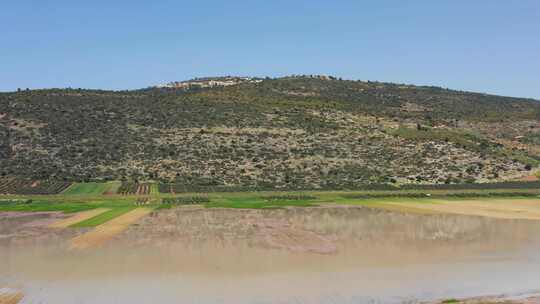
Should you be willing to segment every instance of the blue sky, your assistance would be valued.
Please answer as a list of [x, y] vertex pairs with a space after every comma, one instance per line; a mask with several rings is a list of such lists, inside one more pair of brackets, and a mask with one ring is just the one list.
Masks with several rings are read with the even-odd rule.
[[329, 74], [345, 78], [431, 85], [505, 95], [540, 98], [540, 0], [530, 0], [364, 1], [284, 1], [280, 0], [220, 1], [113, 1], [17, 0], [0, 3], [0, 91], [11, 91], [19, 88], [74, 87], [112, 89], [133, 89], [170, 81], [202, 76], [233, 75], [278, 76], [293, 74]]

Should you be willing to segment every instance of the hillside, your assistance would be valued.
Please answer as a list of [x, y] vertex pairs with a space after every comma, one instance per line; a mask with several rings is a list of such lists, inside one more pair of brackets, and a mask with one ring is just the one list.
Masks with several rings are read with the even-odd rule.
[[434, 183], [481, 182], [513, 179], [533, 174], [540, 158], [540, 101], [455, 91], [432, 87], [341, 80], [331, 77], [298, 77], [247, 81], [225, 86], [184, 86], [180, 89], [163, 87], [132, 91], [108, 91], [69, 89], [34, 90], [0, 94], [0, 175], [44, 179], [76, 181], [129, 179], [171, 181], [195, 187], [236, 187], [248, 189], [345, 189], [361, 187], [366, 184], [395, 183]]

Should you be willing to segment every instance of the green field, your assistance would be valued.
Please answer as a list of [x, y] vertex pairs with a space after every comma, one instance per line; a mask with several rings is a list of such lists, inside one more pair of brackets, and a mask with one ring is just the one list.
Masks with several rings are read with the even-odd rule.
[[[110, 209], [134, 206], [134, 198], [124, 198], [120, 197], [108, 198], [105, 196], [85, 196], [57, 195], [55, 196], [41, 196], [37, 198], [31, 198], [29, 203], [24, 201], [7, 204], [0, 204], [0, 211], [40, 212], [49, 211], [57, 211], [66, 213], [70, 213], [89, 210], [99, 208], [110, 208]], [[20, 201], [20, 198], [15, 199]]]
[[[386, 191], [296, 191], [279, 192], [275, 191], [247, 192], [209, 193], [204, 194], [196, 193], [170, 194], [158, 193], [156, 184], [152, 184], [150, 195], [145, 196], [149, 207], [162, 209], [175, 208], [181, 204], [162, 204], [163, 199], [176, 198], [185, 198], [201, 196], [207, 197], [210, 202], [201, 202], [200, 205], [206, 208], [218, 208], [271, 209], [290, 207], [308, 207], [317, 206], [323, 203], [366, 205], [388, 201], [409, 201], [413, 202], [426, 201], [433, 199], [457, 200], [462, 199], [492, 199], [509, 197], [516, 198], [524, 197], [531, 198], [540, 198], [540, 189], [496, 189], [487, 190], [483, 189], [463, 190], [408, 190]], [[0, 195], [0, 211], [21, 211], [26, 212], [49, 211], [58, 211], [66, 213], [70, 213], [99, 208], [115, 209], [99, 218], [107, 218], [122, 212], [118, 208], [126, 210], [135, 206], [140, 199], [138, 195], [127, 195], [111, 194], [111, 189], [118, 186], [119, 182], [110, 182], [108, 183], [80, 183], [72, 185], [68, 190], [61, 194], [55, 195]], [[94, 220], [100, 223], [101, 219]]]
[[[106, 208], [110, 210], [70, 226], [74, 228], [93, 227], [100, 225], [140, 206], [141, 200], [145, 200], [144, 206], [155, 210], [177, 208], [183, 205], [198, 205], [204, 208], [258, 209], [264, 210], [292, 207], [315, 207], [324, 204], [349, 205], [358, 205], [368, 207], [388, 209], [398, 211], [415, 212], [420, 211], [424, 213], [432, 211], [421, 210], [424, 203], [430, 204], [429, 208], [438, 208], [434, 204], [458, 202], [478, 200], [484, 203], [494, 202], [504, 199], [515, 202], [524, 199], [540, 199], [540, 189], [454, 190], [441, 190], [357, 191], [257, 192], [213, 193], [163, 194], [156, 191], [156, 187], [152, 187], [151, 194], [142, 196], [132, 195], [106, 194], [107, 189], [118, 184], [112, 183], [85, 183], [72, 185], [64, 194], [52, 195], [34, 195], [0, 196], [0, 211], [38, 212], [49, 211], [72, 213], [99, 208]], [[194, 200], [202, 196], [204, 200]]]
[[263, 197], [233, 197], [219, 200], [217, 200], [214, 202], [205, 203], [204, 206], [208, 208], [224, 208], [247, 209], [274, 209], [286, 207], [310, 207], [317, 206], [317, 204], [310, 200], [268, 200]]
[[99, 195], [105, 193], [113, 185], [110, 183], [102, 183], [93, 182], [89, 183], [75, 183], [63, 192], [63, 194], [68, 195]]
[[76, 228], [90, 227], [94, 227], [104, 223], [110, 220], [128, 212], [136, 208], [135, 206], [128, 206], [126, 207], [120, 207], [114, 208], [89, 219], [78, 223], [71, 226], [71, 227]]
[[71, 213], [89, 210], [94, 209], [100, 207], [95, 204], [79, 201], [69, 202], [60, 202], [45, 200], [37, 200], [30, 203], [20, 203], [14, 204], [0, 205], [0, 211], [8, 211], [31, 212], [39, 212], [58, 211], [66, 213]]
[[159, 191], [159, 187], [157, 183], [154, 183], [150, 184], [150, 193], [148, 194], [152, 195], [156, 195], [160, 193]]

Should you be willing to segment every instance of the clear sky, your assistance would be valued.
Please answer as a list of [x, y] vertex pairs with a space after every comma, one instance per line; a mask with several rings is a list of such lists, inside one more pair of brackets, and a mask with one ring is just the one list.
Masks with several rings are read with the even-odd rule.
[[459, 89], [507, 95], [540, 98], [540, 0], [387, 0], [367, 1], [355, 0], [337, 1], [301, 0], [184, 1], [92, 0], [7, 0], [0, 3], [0, 91], [10, 91], [23, 88], [74, 87], [112, 89], [134, 89], [171, 81], [203, 76], [235, 75], [258, 76], [281, 76], [291, 74], [329, 74], [344, 78], [433, 85]]

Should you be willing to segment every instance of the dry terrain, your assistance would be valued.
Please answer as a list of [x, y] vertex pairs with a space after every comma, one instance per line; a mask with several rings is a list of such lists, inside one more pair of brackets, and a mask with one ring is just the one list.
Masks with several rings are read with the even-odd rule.
[[[350, 303], [372, 301], [386, 303], [448, 302], [451, 297], [462, 299], [460, 303], [538, 303], [531, 293], [516, 299], [523, 292], [530, 292], [540, 286], [540, 262], [536, 253], [540, 245], [540, 221], [535, 217], [539, 199], [461, 200], [420, 200], [413, 202], [390, 201], [369, 207], [329, 203], [310, 208], [290, 207], [278, 209], [234, 209], [187, 206], [153, 211], [149, 208], [136, 208], [93, 228], [58, 227], [59, 223], [66, 223], [76, 217], [83, 219], [87, 212], [67, 216], [56, 212], [0, 213], [0, 258], [8, 262], [8, 267], [0, 268], [0, 286], [18, 286], [10, 291], [10, 301], [19, 301], [24, 292], [24, 303], [71, 304], [82, 298], [92, 299], [92, 303], [113, 303], [117, 301], [133, 303], [170, 303], [175, 301], [209, 303], [229, 299], [235, 303], [251, 303], [257, 299], [264, 299], [272, 303]], [[469, 298], [479, 294], [497, 294], [510, 293], [500, 297]], [[400, 206], [409, 204], [421, 212], [409, 212]], [[494, 272], [505, 272], [505, 277], [493, 280]], [[507, 211], [521, 215], [504, 217], [499, 214]], [[389, 206], [396, 210], [384, 210]]]

